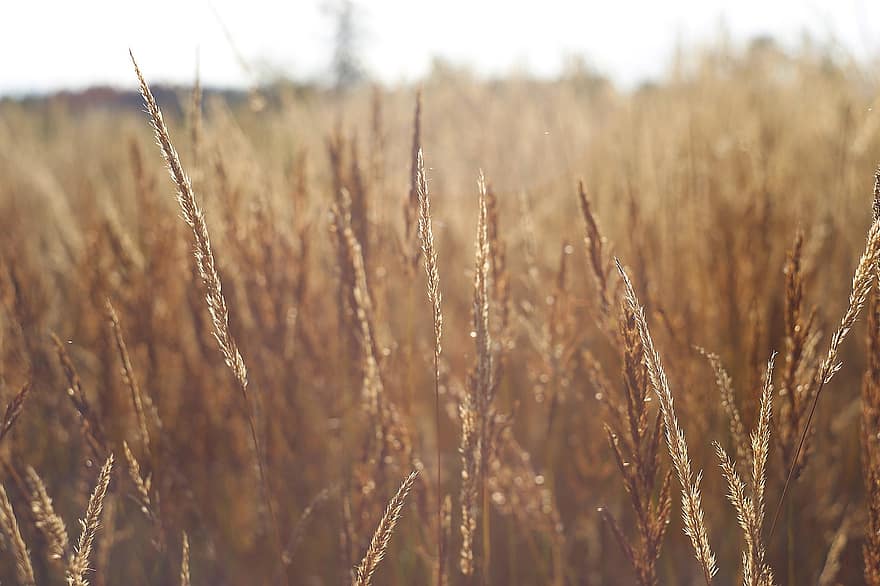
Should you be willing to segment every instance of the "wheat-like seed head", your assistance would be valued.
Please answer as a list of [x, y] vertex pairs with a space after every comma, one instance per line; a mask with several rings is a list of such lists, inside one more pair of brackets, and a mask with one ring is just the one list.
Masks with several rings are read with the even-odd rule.
[[771, 429], [773, 389], [772, 379], [775, 362], [776, 353], [774, 352], [769, 359], [764, 377], [764, 383], [762, 388], [758, 418], [756, 427], [750, 436], [751, 454], [751, 471], [754, 496], [755, 516], [759, 524], [759, 532], [762, 527], [765, 511], [765, 504], [766, 466], [769, 452]]
[[728, 487], [727, 497], [735, 509], [737, 516], [737, 521], [745, 536], [746, 548], [742, 555], [743, 565], [743, 581], [745, 586], [755, 586], [755, 581], [757, 574], [754, 564], [755, 552], [755, 545], [753, 529], [756, 525], [752, 500], [746, 493], [747, 487], [737, 471], [735, 464], [730, 458], [719, 442], [713, 442], [723, 475]]
[[187, 534], [183, 531], [182, 538], [182, 550], [180, 578], [180, 586], [190, 586], [191, 582], [190, 573], [190, 546]]
[[243, 400], [258, 470], [263, 501], [268, 511], [275, 545], [281, 565], [283, 556], [277, 520], [270, 492], [264, 455], [258, 433], [254, 406], [248, 391], [248, 375], [246, 366], [229, 326], [229, 314], [211, 244], [206, 220], [198, 203], [189, 178], [185, 172], [172, 142], [158, 105], [130, 51], [131, 58], [139, 83], [141, 92], [149, 113], [157, 142], [161, 150], [170, 174], [177, 188], [177, 198], [184, 220], [192, 231], [194, 242], [194, 256], [198, 273], [205, 287], [205, 296], [213, 327], [213, 334], [219, 346], [225, 362], [235, 377]]
[[70, 586], [88, 586], [85, 576], [89, 569], [88, 565], [95, 537], [99, 528], [104, 500], [110, 481], [114, 458], [111, 453], [100, 472], [96, 486], [89, 500], [84, 518], [80, 522], [82, 530], [77, 546], [69, 562], [67, 570], [67, 581]]
[[229, 327], [229, 318], [226, 300], [223, 294], [221, 281], [217, 270], [206, 221], [203, 213], [197, 201], [189, 178], [183, 168], [178, 155], [172, 143], [160, 109], [133, 56], [130, 55], [140, 84], [140, 89], [149, 113], [157, 142], [161, 150], [170, 174], [178, 190], [177, 197], [184, 221], [191, 229], [194, 240], [194, 255], [199, 274], [205, 286], [207, 303], [214, 329], [214, 335], [226, 363], [232, 371], [244, 393], [248, 386], [247, 369]]
[[607, 317], [611, 307], [611, 301], [609, 297], [609, 277], [610, 267], [606, 265], [606, 254], [603, 249], [605, 241], [602, 235], [583, 181], [582, 179], [578, 184], [578, 199], [585, 230], [584, 239], [589, 255], [590, 265], [599, 295], [600, 301], [600, 309], [603, 315]]
[[744, 586], [769, 586], [774, 583], [771, 569], [765, 562], [765, 548], [763, 538], [763, 525], [765, 510], [764, 492], [766, 481], [766, 464], [769, 450], [773, 387], [771, 382], [775, 358], [775, 352], [769, 360], [764, 378], [758, 421], [750, 437], [751, 452], [747, 461], [750, 468], [751, 494], [747, 495], [747, 485], [736, 470], [736, 466], [718, 442], [713, 442], [728, 489], [728, 498], [737, 513], [737, 521], [743, 531], [746, 547], [742, 557]]
[[[419, 207], [419, 233], [427, 278], [428, 297], [432, 307], [434, 327], [435, 349], [435, 370], [439, 370], [439, 357], [442, 350], [441, 340], [442, 336], [442, 317], [441, 306], [442, 296], [440, 290], [439, 273], [432, 225], [431, 208], [431, 201], [429, 195], [425, 166], [422, 152], [419, 148], [417, 159], [418, 171], [418, 179], [417, 183]], [[439, 372], [435, 372], [435, 376], [439, 377]]]
[[644, 350], [644, 359], [653, 389], [659, 401], [665, 430], [666, 443], [681, 486], [682, 514], [686, 533], [690, 539], [697, 559], [701, 566], [706, 584], [710, 584], [717, 570], [716, 560], [710, 546], [702, 508], [700, 488], [701, 472], [693, 476], [685, 435], [679, 424], [674, 409], [674, 401], [659, 354], [654, 345], [643, 309], [640, 305], [630, 280], [619, 261], [615, 259], [618, 271], [624, 283], [624, 296], [630, 311], [635, 317]]
[[69, 542], [68, 534], [63, 519], [55, 512], [53, 502], [41, 478], [33, 468], [28, 466], [26, 470], [26, 479], [30, 492], [30, 500], [31, 510], [35, 520], [35, 524], [46, 540], [49, 559], [55, 562], [62, 559], [67, 554]]
[[880, 165], [875, 169], [874, 178], [873, 194], [872, 205], [872, 219], [876, 222], [880, 217]]
[[122, 373], [124, 382], [130, 393], [136, 416], [139, 438], [145, 451], [149, 454], [151, 450], [150, 434], [146, 417], [144, 396], [137, 381], [122, 331], [118, 316], [110, 300], [106, 299], [106, 311], [122, 366]]
[[444, 551], [442, 525], [441, 481], [440, 398], [440, 361], [442, 349], [442, 328], [443, 320], [441, 308], [442, 297], [440, 287], [437, 254], [435, 247], [431, 211], [431, 203], [428, 190], [428, 184], [422, 150], [419, 149], [417, 158], [418, 170], [418, 195], [419, 211], [418, 220], [419, 234], [427, 281], [427, 294], [432, 310], [434, 333], [434, 379], [436, 440], [437, 451], [436, 478], [438, 503], [437, 504], [438, 557], [437, 584], [442, 586], [444, 575], [443, 559]]
[[79, 414], [84, 435], [94, 455], [103, 459], [109, 450], [101, 421], [97, 418], [83, 389], [79, 375], [63, 343], [56, 334], [52, 332], [51, 337], [58, 357], [68, 383], [66, 394]]
[[744, 425], [738, 408], [736, 404], [732, 379], [724, 367], [719, 356], [699, 347], [697, 349], [709, 362], [713, 370], [721, 398], [722, 407], [727, 415], [730, 432], [736, 451], [737, 459], [741, 462], [749, 462], [750, 458], [748, 446], [748, 440]]
[[386, 552], [406, 499], [418, 475], [418, 471], [413, 471], [403, 482], [394, 496], [389, 503], [381, 520], [372, 538], [369, 546], [361, 562], [357, 568], [354, 582], [355, 586], [369, 586], [376, 568], [383, 558]]
[[[817, 586], [836, 586], [841, 583], [838, 575], [842, 567], [842, 557], [849, 541], [853, 523], [854, 515], [850, 514], [845, 514], [840, 524], [831, 541], [822, 570], [817, 581]], [[876, 579], [868, 579], [866, 574], [866, 584], [873, 586], [877, 583]]]
[[481, 455], [477, 409], [473, 398], [470, 393], [465, 393], [459, 407], [459, 412], [461, 423], [461, 430], [460, 451], [462, 460], [460, 505], [461, 509], [461, 519], [460, 532], [462, 540], [459, 558], [459, 566], [463, 574], [467, 576], [472, 574], [474, 570], [473, 542], [477, 526], [479, 486], [479, 475], [481, 467]]
[[0, 524], [10, 541], [15, 559], [16, 573], [21, 586], [35, 586], [36, 582], [28, 550], [21, 534], [15, 514], [4, 487], [0, 484]]
[[820, 368], [818, 379], [819, 384], [827, 384], [840, 369], [842, 365], [837, 359], [840, 345], [846, 337], [855, 323], [864, 305], [868, 295], [873, 285], [877, 266], [880, 261], [880, 219], [872, 223], [868, 233], [865, 249], [860, 258], [853, 277], [849, 303], [837, 329], [832, 336], [828, 352]]
[[131, 450], [127, 442], [123, 441], [124, 454], [126, 459], [128, 474], [137, 491], [139, 503], [141, 505], [141, 509], [145, 516], [151, 520], [155, 519], [150, 497], [148, 484], [144, 480], [141, 474], [140, 466], [135, 456]]
[[[352, 276], [351, 291], [358, 331], [358, 337], [361, 347], [363, 364], [362, 399], [369, 415], [378, 421], [382, 410], [383, 394], [383, 386], [376, 354], [372, 322], [373, 310], [372, 301], [369, 292], [362, 248], [352, 227], [351, 200], [348, 191], [343, 188], [339, 194], [340, 204], [335, 208], [334, 213], [342, 239], [341, 245], [345, 246], [345, 254], [349, 263]], [[380, 439], [385, 435], [377, 424], [377, 434]]]
[[489, 325], [490, 313], [490, 303], [489, 288], [491, 261], [491, 252], [488, 231], [487, 189], [485, 179], [481, 170], [478, 181], [479, 202], [475, 255], [473, 312], [474, 328], [474, 337], [476, 342], [478, 358], [476, 373], [477, 390], [476, 395], [479, 413], [482, 419], [488, 416], [488, 408], [492, 399], [494, 372], [494, 363], [492, 351], [492, 338]]
[[3, 416], [2, 422], [0, 422], [0, 440], [1, 442], [10, 430], [21, 413], [25, 400], [29, 394], [32, 387], [31, 382], [26, 382], [19, 391], [10, 401], [7, 406]]
[[494, 390], [494, 363], [489, 319], [490, 309], [489, 287], [491, 263], [491, 252], [488, 231], [487, 189], [484, 175], [480, 172], [478, 180], [478, 217], [475, 241], [475, 262], [473, 284], [473, 302], [472, 309], [473, 329], [471, 334], [475, 341], [477, 362], [469, 381], [468, 389], [462, 398], [459, 407], [461, 423], [461, 437], [460, 450], [462, 458], [461, 519], [460, 529], [462, 540], [459, 558], [459, 565], [463, 575], [471, 575], [474, 571], [473, 541], [477, 526], [477, 515], [480, 510], [479, 499], [485, 487], [491, 431], [491, 406]]

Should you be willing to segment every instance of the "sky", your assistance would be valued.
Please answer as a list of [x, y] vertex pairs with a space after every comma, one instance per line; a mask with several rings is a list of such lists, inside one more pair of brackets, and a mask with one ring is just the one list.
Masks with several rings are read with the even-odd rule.
[[[711, 43], [725, 29], [737, 43], [759, 35], [771, 35], [789, 48], [797, 45], [804, 31], [823, 41], [834, 39], [840, 49], [862, 60], [880, 56], [880, 0], [667, 0], [661, 1], [612, 0], [355, 0], [362, 34], [362, 59], [369, 73], [389, 83], [414, 80], [427, 71], [434, 55], [489, 75], [524, 69], [543, 76], [558, 73], [567, 56], [578, 55], [623, 87], [663, 74], [677, 45], [687, 47]], [[198, 58], [203, 84], [217, 86], [248, 86], [254, 79], [235, 54], [259, 72], [276, 72], [298, 79], [321, 79], [329, 69], [334, 23], [326, 8], [329, 0], [152, 0], [146, 1], [119, 0], [1, 0], [3, 18], [0, 24], [0, 94], [18, 94], [105, 84], [121, 87], [135, 87], [127, 50], [131, 48], [150, 81], [191, 84]]]

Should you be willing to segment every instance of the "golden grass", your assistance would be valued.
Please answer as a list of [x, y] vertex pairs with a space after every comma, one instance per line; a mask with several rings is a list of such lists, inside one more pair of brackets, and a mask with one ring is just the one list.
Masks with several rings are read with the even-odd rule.
[[674, 399], [658, 352], [655, 347], [645, 316], [644, 309], [640, 304], [630, 281], [621, 264], [617, 260], [617, 267], [624, 284], [624, 297], [629, 311], [633, 315], [643, 348], [644, 360], [653, 391], [659, 402], [662, 417], [667, 448], [681, 487], [682, 518], [685, 526], [685, 532], [690, 539], [697, 559], [701, 567], [705, 583], [710, 585], [717, 570], [716, 559], [709, 543], [708, 532], [705, 524], [700, 487], [703, 472], [699, 472], [694, 476], [685, 434], [680, 425], [674, 409]]
[[419, 472], [415, 471], [405, 478], [397, 492], [389, 502], [376, 530], [373, 535], [368, 548], [356, 570], [354, 584], [358, 586], [369, 586], [372, 582], [373, 574], [385, 555], [396, 525], [400, 517], [405, 501], [411, 490]]
[[85, 586], [89, 583], [86, 578], [86, 574], [90, 571], [89, 563], [104, 508], [104, 501], [110, 481], [113, 464], [113, 455], [111, 454], [102, 468], [95, 487], [88, 502], [84, 517], [80, 520], [81, 530], [80, 537], [68, 563], [66, 574], [68, 583], [77, 586]]
[[[660, 81], [625, 93], [580, 70], [548, 82], [517, 75], [488, 82], [441, 64], [416, 87], [373, 87], [337, 96], [315, 88], [265, 88], [260, 111], [196, 85], [174, 98], [136, 74], [148, 116], [126, 110], [77, 112], [73, 103], [0, 103], [0, 405], [2, 583], [297, 584], [695, 584], [880, 584], [880, 332], [880, 298], [873, 289], [880, 265], [880, 87], [872, 68], [838, 61], [811, 47], [795, 55], [758, 43], [749, 49], [690, 52]], [[85, 529], [68, 537], [69, 522], [81, 514]]]
[[27, 481], [31, 494], [31, 510], [36, 528], [42, 533], [47, 544], [47, 554], [52, 561], [62, 560], [68, 554], [69, 540], [66, 526], [63, 520], [56, 512], [51, 498], [42, 480], [33, 468], [27, 467]]
[[16, 573], [19, 583], [23, 586], [35, 586], [36, 582], [29, 552], [22, 536], [14, 510], [4, 487], [0, 484], [0, 525], [9, 541], [11, 552], [14, 556]]

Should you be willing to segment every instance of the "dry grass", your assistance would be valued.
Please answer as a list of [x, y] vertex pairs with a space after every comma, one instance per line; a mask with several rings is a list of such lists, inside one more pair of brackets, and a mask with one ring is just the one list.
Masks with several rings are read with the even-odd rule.
[[697, 559], [701, 567], [705, 583], [710, 585], [717, 570], [716, 559], [709, 543], [708, 532], [705, 524], [700, 487], [702, 472], [693, 475], [691, 460], [685, 434], [680, 425], [675, 412], [673, 396], [658, 352], [655, 347], [645, 316], [644, 309], [640, 304], [630, 281], [619, 260], [616, 265], [624, 284], [624, 296], [629, 312], [633, 316], [643, 349], [643, 358], [653, 390], [659, 402], [667, 448], [681, 488], [681, 512], [685, 527], [685, 532], [690, 539]]
[[111, 454], [102, 468], [96, 485], [89, 500], [84, 516], [80, 522], [81, 528], [80, 537], [67, 566], [66, 576], [68, 583], [77, 586], [85, 586], [89, 583], [86, 579], [86, 575], [90, 570], [89, 563], [104, 508], [104, 501], [110, 481], [113, 464], [113, 455]]
[[404, 480], [397, 492], [389, 502], [382, 518], [371, 540], [368, 548], [356, 570], [354, 584], [358, 586], [369, 586], [372, 582], [373, 575], [377, 567], [384, 557], [387, 550], [407, 497], [412, 488], [418, 474], [415, 470]]
[[180, 582], [180, 586], [190, 586], [191, 582], [190, 567], [190, 548], [187, 534], [184, 532], [182, 535], [182, 548], [181, 559]]
[[18, 580], [22, 586], [35, 586], [36, 582], [30, 558], [30, 554], [22, 536], [14, 510], [4, 487], [0, 484], [0, 524], [10, 544], [10, 549], [15, 561], [15, 567]]
[[442, 486], [442, 473], [440, 443], [441, 426], [440, 377], [442, 342], [442, 297], [440, 286], [437, 254], [434, 241], [433, 227], [427, 177], [423, 156], [420, 148], [417, 157], [419, 214], [418, 218], [421, 249], [424, 260], [427, 282], [427, 295], [432, 311], [434, 334], [434, 385], [435, 407], [435, 427], [437, 452], [436, 456], [437, 460], [436, 464], [438, 551], [437, 557], [438, 563], [437, 585], [442, 585], [444, 578], [444, 565], [440, 560], [444, 559], [443, 537], [441, 531], [443, 523], [443, 511], [442, 494], [439, 488]]
[[42, 480], [33, 468], [27, 467], [27, 482], [31, 492], [31, 510], [36, 528], [42, 533], [47, 544], [46, 548], [49, 559], [55, 561], [61, 560], [67, 556], [69, 549], [69, 540], [66, 526], [63, 520], [55, 511], [53, 502]]
[[[77, 112], [75, 104], [0, 102], [0, 446], [2, 583], [185, 584], [640, 584], [880, 584], [880, 296], [873, 290], [880, 264], [880, 106], [876, 73], [808, 47], [795, 56], [760, 43], [748, 49], [691, 52], [658, 83], [622, 93], [581, 70], [548, 82], [517, 75], [489, 82], [439, 63], [420, 87], [357, 88], [342, 96], [313, 89], [266, 88], [259, 112], [195, 85], [174, 97], [149, 85], [136, 69], [147, 114], [124, 110]], [[74, 536], [69, 522], [82, 514], [84, 529]]]

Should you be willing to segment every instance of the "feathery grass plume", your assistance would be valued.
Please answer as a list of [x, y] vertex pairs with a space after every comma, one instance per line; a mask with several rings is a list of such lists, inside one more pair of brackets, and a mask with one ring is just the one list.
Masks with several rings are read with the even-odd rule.
[[[487, 184], [486, 189], [487, 224], [487, 234], [491, 253], [490, 262], [491, 303], [496, 317], [494, 325], [496, 334], [503, 346], [509, 324], [510, 308], [510, 284], [507, 272], [506, 247], [501, 237], [500, 220], [500, 211], [497, 195], [491, 184]], [[503, 357], [503, 355], [499, 357], [499, 363]]]
[[404, 255], [413, 268], [418, 264], [420, 249], [418, 245], [419, 217], [420, 205], [419, 201], [420, 173], [419, 161], [421, 156], [421, 126], [422, 104], [422, 92], [420, 88], [416, 94], [416, 103], [413, 118], [413, 132], [410, 162], [410, 181], [409, 194], [403, 205], [404, 219], [404, 227], [405, 251]]
[[[431, 210], [423, 152], [419, 149], [417, 157], [418, 171], [418, 186], [419, 207], [418, 228], [427, 280], [427, 293], [432, 309], [434, 332], [434, 374], [435, 424], [437, 460], [436, 464], [437, 504], [438, 560], [443, 558], [442, 520], [441, 459], [440, 431], [441, 425], [440, 388], [440, 361], [442, 349], [442, 314], [441, 309], [442, 295], [440, 290], [439, 273], [432, 224]], [[442, 571], [438, 569], [438, 584], [442, 583]]]
[[[624, 391], [623, 406], [614, 403], [613, 393], [603, 394], [611, 410], [611, 421], [605, 425], [606, 434], [635, 514], [637, 539], [631, 539], [626, 536], [622, 527], [606, 508], [602, 507], [602, 516], [610, 526], [625, 556], [635, 571], [637, 582], [640, 586], [654, 586], [658, 583], [655, 566], [660, 554], [671, 511], [671, 470], [662, 476], [658, 498], [654, 501], [659, 462], [660, 430], [662, 426], [659, 410], [655, 417], [649, 417], [649, 382], [644, 360], [644, 350], [634, 316], [626, 305], [621, 308], [620, 337], [622, 341]], [[597, 371], [592, 378], [597, 379], [601, 376]], [[593, 369], [601, 368], [593, 362]]]
[[[327, 137], [326, 142], [331, 171], [331, 183], [333, 201], [331, 231], [336, 246], [338, 274], [337, 285], [338, 333], [347, 362], [351, 362], [360, 349], [361, 342], [358, 338], [359, 324], [355, 323], [357, 317], [356, 302], [354, 298], [355, 278], [352, 267], [353, 263], [345, 233], [346, 227], [352, 224], [350, 195], [346, 187], [342, 161], [344, 146], [344, 138], [339, 128]], [[354, 376], [363, 376], [358, 368], [354, 368]], [[341, 401], [340, 395], [337, 394], [337, 404]]]
[[681, 486], [682, 516], [686, 533], [690, 539], [697, 559], [701, 567], [706, 584], [710, 585], [717, 570], [716, 560], [710, 546], [701, 502], [700, 483], [702, 473], [693, 474], [685, 435], [679, 424], [674, 409], [674, 401], [659, 354], [654, 345], [645, 316], [644, 310], [640, 305], [630, 280], [619, 260], [615, 259], [618, 271], [624, 283], [624, 297], [629, 310], [634, 316], [644, 350], [644, 359], [652, 387], [658, 399], [664, 424], [666, 443]]
[[145, 516], [152, 521], [156, 519], [155, 518], [150, 496], [150, 482], [149, 478], [145, 481], [141, 475], [140, 466], [136, 458], [132, 452], [127, 442], [123, 441], [124, 454], [126, 459], [128, 474], [134, 485], [137, 492], [137, 500]]
[[[782, 509], [785, 497], [798, 466], [798, 462], [805, 444], [820, 396], [825, 386], [842, 367], [842, 363], [838, 361], [839, 348], [858, 318], [872, 288], [880, 259], [880, 218], [873, 220], [867, 235], [865, 249], [860, 258], [854, 273], [848, 306], [837, 329], [832, 336], [828, 352], [819, 367], [814, 383], [816, 389], [814, 393], [803, 429], [800, 433], [800, 438], [789, 468], [788, 474], [782, 490], [771, 527], [770, 536], [772, 536]], [[878, 189], [875, 178], [875, 194]]]
[[125, 385], [129, 390], [136, 417], [139, 436], [142, 445], [147, 454], [151, 454], [151, 446], [150, 435], [145, 412], [145, 398], [141, 391], [134, 372], [117, 313], [110, 300], [106, 299], [106, 310], [122, 367], [122, 374]]
[[472, 308], [473, 324], [472, 336], [476, 345], [477, 362], [469, 377], [468, 391], [464, 394], [459, 408], [462, 425], [461, 449], [463, 464], [461, 506], [462, 510], [460, 567], [464, 575], [471, 575], [474, 570], [473, 539], [477, 526], [477, 513], [483, 512], [483, 559], [480, 565], [485, 580], [488, 551], [487, 477], [494, 423], [492, 404], [496, 386], [495, 368], [489, 319], [490, 309], [491, 249], [488, 235], [486, 182], [481, 171], [478, 180], [479, 206], [475, 248], [474, 291]]
[[872, 217], [875, 221], [880, 218], [880, 165], [878, 165], [874, 175], [873, 197], [872, 204]]
[[256, 425], [254, 405], [249, 394], [247, 369], [236, 342], [229, 328], [228, 308], [217, 269], [204, 215], [198, 204], [189, 179], [184, 170], [171, 140], [158, 105], [130, 51], [131, 58], [140, 86], [140, 90], [148, 110], [155, 135], [172, 178], [177, 188], [177, 199], [185, 222], [191, 229], [194, 241], [194, 256], [199, 275], [205, 287], [205, 297], [213, 325], [214, 335], [226, 363], [238, 382], [251, 434], [265, 504], [269, 514], [275, 546], [281, 558], [281, 548], [277, 518], [274, 511], [263, 452]]
[[747, 486], [737, 472], [735, 464], [729, 457], [718, 441], [712, 443], [716, 450], [723, 476], [728, 486], [728, 499], [734, 507], [737, 514], [737, 520], [745, 536], [746, 550], [742, 555], [743, 575], [743, 583], [748, 586], [753, 586], [759, 584], [773, 584], [762, 579], [763, 573], [762, 566], [754, 567], [754, 560], [757, 555], [757, 547], [753, 530], [757, 523], [751, 499], [747, 494]]
[[422, 151], [418, 150], [418, 157], [419, 179], [418, 183], [419, 201], [419, 232], [427, 279], [427, 294], [432, 307], [434, 330], [434, 353], [435, 397], [439, 406], [439, 366], [442, 349], [442, 325], [443, 321], [441, 309], [442, 295], [440, 289], [439, 273], [432, 225], [431, 206]]
[[[779, 392], [783, 400], [779, 408], [778, 432], [783, 461], [786, 467], [792, 464], [801, 423], [805, 417], [811, 395], [816, 389], [814, 382], [819, 363], [817, 349], [821, 334], [816, 326], [817, 309], [805, 307], [805, 289], [803, 264], [804, 246], [804, 235], [802, 230], [797, 230], [792, 248], [788, 253], [784, 271], [785, 293], [784, 297], [785, 357]], [[807, 460], [806, 452], [798, 461], [794, 476], [798, 477]], [[809, 446], [809, 435], [805, 445]]]
[[28, 466], [26, 470], [26, 480], [30, 493], [30, 506], [36, 526], [46, 540], [48, 557], [51, 561], [56, 562], [65, 557], [68, 551], [69, 539], [64, 521], [55, 511], [53, 502], [41, 478], [33, 468]]
[[603, 248], [605, 240], [601, 233], [582, 179], [578, 183], [578, 196], [580, 208], [585, 228], [584, 240], [589, 254], [590, 265], [596, 285], [600, 301], [600, 310], [603, 318], [608, 318], [611, 310], [610, 285], [610, 275], [612, 268], [609, 263]]
[[390, 501], [380, 522], [372, 538], [369, 546], [362, 560], [357, 568], [354, 582], [355, 586], [368, 586], [377, 567], [383, 558], [386, 552], [406, 499], [418, 475], [418, 471], [414, 470], [403, 482], [395, 495]]
[[28, 380], [10, 401], [7, 406], [0, 424], [0, 442], [8, 434], [17, 419], [21, 413], [26, 398], [30, 392], [32, 385]]
[[772, 414], [772, 374], [775, 357], [775, 353], [768, 362], [761, 395], [760, 410], [756, 427], [750, 436], [750, 456], [748, 460], [750, 469], [751, 493], [747, 495], [747, 486], [738, 473], [736, 467], [719, 442], [713, 442], [720, 463], [721, 469], [728, 486], [728, 498], [737, 513], [737, 520], [745, 536], [746, 549], [742, 557], [744, 586], [771, 586], [773, 582], [772, 570], [765, 562], [766, 552], [762, 536], [765, 511], [764, 493], [766, 480], [766, 463], [769, 451], [770, 431], [770, 422]]
[[775, 362], [776, 353], [774, 352], [768, 361], [763, 383], [757, 425], [750, 435], [751, 457], [750, 461], [751, 465], [752, 487], [754, 495], [753, 503], [756, 513], [756, 518], [759, 523], [757, 534], [760, 536], [765, 515], [766, 468], [769, 452], [771, 429], [773, 388], [772, 379]]
[[27, 547], [22, 537], [15, 514], [4, 487], [0, 484], [0, 524], [10, 541], [16, 564], [16, 573], [21, 586], [35, 586], [36, 582]]
[[[817, 586], [836, 586], [840, 584], [839, 578], [839, 574], [842, 567], [842, 558], [849, 541], [851, 528], [853, 524], [853, 516], [845, 512], [840, 524], [833, 537], [829, 546], [822, 569], [817, 581]], [[866, 585], [871, 586], [877, 583], [866, 579]]]
[[701, 353], [709, 362], [713, 370], [718, 388], [720, 392], [722, 408], [727, 416], [731, 438], [736, 452], [737, 462], [746, 463], [751, 461], [747, 436], [735, 398], [732, 379], [724, 367], [719, 356], [701, 347], [697, 347], [697, 351]]
[[180, 586], [190, 586], [191, 582], [190, 571], [190, 546], [187, 533], [183, 531], [182, 538], [182, 546], [180, 580]]
[[473, 311], [474, 334], [478, 355], [475, 377], [475, 394], [477, 398], [478, 413], [481, 418], [481, 447], [485, 456], [488, 451], [489, 446], [482, 442], [488, 435], [488, 416], [494, 393], [495, 362], [492, 350], [492, 340], [490, 326], [490, 265], [492, 256], [491, 243], [488, 234], [488, 226], [487, 187], [482, 171], [478, 179], [479, 206], [475, 252]]
[[77, 546], [68, 564], [67, 573], [68, 584], [72, 586], [88, 586], [88, 581], [84, 578], [89, 569], [88, 565], [96, 533], [99, 529], [105, 498], [111, 477], [114, 460], [113, 454], [111, 453], [101, 471], [95, 488], [88, 503], [84, 518], [80, 522], [82, 530]]
[[106, 436], [101, 422], [96, 415], [82, 387], [81, 380], [77, 371], [63, 343], [55, 333], [51, 333], [51, 338], [55, 346], [57, 356], [67, 379], [68, 385], [66, 393], [79, 415], [83, 433], [90, 448], [96, 458], [104, 459], [109, 452]]
[[[342, 234], [351, 270], [351, 292], [364, 364], [363, 365], [362, 398], [368, 413], [379, 421], [383, 402], [384, 386], [380, 375], [371, 320], [373, 313], [372, 300], [369, 292], [361, 245], [352, 228], [350, 208], [350, 197], [344, 188], [341, 193], [344, 202], [341, 209], [337, 211], [337, 215], [341, 220]], [[376, 432], [381, 439], [385, 436], [385, 429]]]
[[337, 245], [345, 248], [338, 252], [344, 273], [350, 280], [350, 289], [348, 300], [355, 315], [355, 323], [351, 325], [355, 330], [355, 337], [360, 347], [361, 367], [361, 394], [363, 408], [373, 424], [373, 436], [376, 461], [379, 467], [375, 481], [378, 486], [383, 486], [385, 479], [385, 470], [391, 452], [408, 465], [413, 464], [412, 453], [412, 444], [409, 433], [394, 402], [385, 393], [385, 387], [378, 359], [380, 353], [375, 335], [374, 312], [361, 245], [352, 227], [350, 205], [351, 201], [347, 189], [342, 189], [339, 195], [340, 200], [334, 207], [334, 220], [338, 238]]
[[148, 110], [155, 135], [172, 178], [178, 190], [177, 198], [184, 220], [191, 229], [194, 240], [194, 255], [199, 274], [206, 288], [206, 300], [214, 328], [214, 334], [226, 363], [238, 381], [243, 394], [247, 397], [247, 369], [229, 327], [228, 310], [210, 242], [209, 234], [204, 215], [198, 204], [189, 179], [183, 169], [176, 151], [172, 143], [160, 109], [136, 63], [132, 55], [132, 61], [140, 86], [140, 90]]
[[341, 188], [339, 195], [339, 202], [333, 207], [334, 227], [338, 240], [339, 260], [343, 273], [342, 286], [348, 285], [348, 291], [343, 295], [348, 295], [348, 301], [354, 314], [357, 340], [360, 346], [363, 360], [362, 385], [361, 394], [364, 407], [368, 414], [376, 419], [379, 415], [382, 399], [383, 387], [376, 356], [371, 319], [373, 314], [372, 301], [369, 291], [361, 247], [352, 227], [351, 208], [351, 199], [347, 189]]
[[474, 561], [473, 546], [477, 525], [477, 517], [479, 513], [479, 473], [481, 466], [481, 451], [479, 447], [478, 419], [475, 398], [468, 392], [463, 395], [459, 407], [459, 412], [461, 423], [461, 437], [459, 450], [462, 458], [460, 505], [461, 507], [461, 518], [460, 531], [462, 540], [459, 558], [459, 566], [462, 573], [466, 576], [472, 575], [474, 571]]
[[332, 196], [337, 207], [345, 207], [349, 222], [362, 247], [365, 260], [368, 256], [367, 252], [369, 241], [369, 214], [367, 196], [367, 184], [364, 179], [359, 158], [356, 135], [348, 139], [344, 134], [340, 121], [326, 138], [325, 143], [331, 171], [331, 182]]

